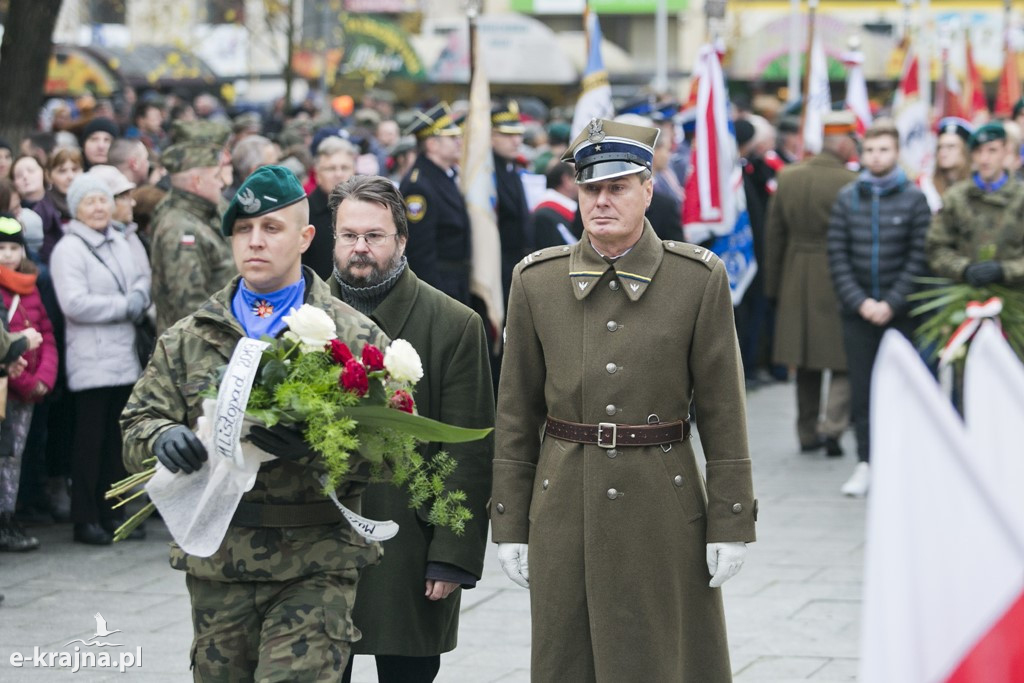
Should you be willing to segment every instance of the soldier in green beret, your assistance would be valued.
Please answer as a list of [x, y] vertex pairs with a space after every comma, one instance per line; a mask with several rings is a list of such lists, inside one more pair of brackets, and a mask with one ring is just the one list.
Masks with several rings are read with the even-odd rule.
[[171, 190], [155, 209], [151, 225], [152, 296], [157, 316], [157, 332], [161, 333], [193, 311], [211, 294], [226, 284], [236, 272], [229, 245], [219, 233], [221, 192], [232, 183], [232, 170], [224, 148], [230, 132], [225, 125], [211, 122], [177, 123], [172, 130], [172, 145], [161, 154], [161, 161], [170, 175]]
[[992, 122], [979, 127], [970, 138], [968, 144], [974, 171], [971, 177], [952, 186], [943, 196], [943, 207], [933, 218], [927, 237], [926, 248], [929, 264], [934, 274], [977, 287], [998, 283], [1020, 288], [1024, 283], [1024, 222], [1020, 219], [1024, 212], [1024, 184], [1006, 171], [1004, 165], [1007, 155], [1006, 130], [1000, 122]]
[[[562, 159], [575, 164], [584, 234], [581, 242], [532, 252], [514, 269], [507, 317], [505, 355], [499, 388], [491, 512], [492, 534], [504, 572], [531, 592], [532, 681], [671, 681], [675, 683], [711, 683], [732, 680], [720, 586], [740, 569], [757, 519], [746, 433], [743, 380], [726, 267], [716, 255], [699, 246], [659, 239], [644, 214], [653, 194], [652, 163], [658, 129], [595, 119], [576, 138]], [[695, 459], [688, 418], [693, 400], [700, 418], [700, 437], [707, 461], [706, 484]]]
[[[243, 496], [220, 547], [209, 557], [193, 556], [172, 544], [171, 566], [185, 572], [193, 613], [192, 669], [195, 681], [339, 681], [348, 659], [351, 643], [361, 636], [350, 619], [360, 569], [380, 561], [380, 545], [360, 537], [322, 492], [320, 462], [298, 431], [278, 424], [269, 429], [254, 426], [249, 438], [257, 447], [277, 457], [261, 466], [253, 487]], [[308, 201], [297, 178], [283, 166], [258, 168], [243, 184], [226, 211], [221, 227], [240, 273], [160, 337], [152, 359], [133, 391], [122, 416], [125, 467], [138, 472], [151, 456], [177, 476], [188, 476], [205, 466], [207, 452], [192, 430], [201, 412], [202, 393], [210, 387], [242, 337], [276, 336], [284, 331], [288, 310], [308, 304], [326, 311], [335, 321], [337, 337], [357, 350], [367, 342], [383, 347], [390, 341], [372, 321], [331, 296], [329, 286], [301, 265], [301, 253], [308, 249], [315, 228], [308, 221]], [[345, 506], [357, 509], [365, 480], [354, 472], [337, 491]]]

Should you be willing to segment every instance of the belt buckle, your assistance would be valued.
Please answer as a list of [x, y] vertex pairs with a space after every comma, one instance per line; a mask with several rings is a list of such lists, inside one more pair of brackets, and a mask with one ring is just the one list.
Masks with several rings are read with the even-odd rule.
[[[597, 442], [598, 446], [605, 449], [614, 449], [617, 445], [617, 424], [605, 422], [598, 423]], [[611, 443], [605, 443], [602, 438], [605, 430], [611, 430]]]

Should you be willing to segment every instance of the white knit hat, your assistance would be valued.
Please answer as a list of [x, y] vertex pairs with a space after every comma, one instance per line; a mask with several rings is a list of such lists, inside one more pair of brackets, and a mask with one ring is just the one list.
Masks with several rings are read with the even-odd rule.
[[108, 185], [100, 178], [89, 173], [82, 173], [77, 176], [71, 184], [67, 192], [67, 200], [69, 211], [72, 217], [77, 218], [77, 210], [80, 203], [87, 195], [97, 193], [107, 196], [110, 201], [113, 202], [113, 196]]

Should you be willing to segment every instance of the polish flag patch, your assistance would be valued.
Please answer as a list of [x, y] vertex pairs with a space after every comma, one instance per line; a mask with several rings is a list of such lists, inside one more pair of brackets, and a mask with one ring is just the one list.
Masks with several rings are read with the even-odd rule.
[[181, 239], [180, 244], [184, 246], [194, 246], [196, 241], [195, 234], [183, 234]]

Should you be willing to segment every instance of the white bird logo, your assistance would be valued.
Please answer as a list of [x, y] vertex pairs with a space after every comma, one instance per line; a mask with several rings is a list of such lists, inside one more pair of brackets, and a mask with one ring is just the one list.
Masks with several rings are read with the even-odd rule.
[[239, 193], [237, 197], [239, 203], [243, 209], [248, 214], [252, 214], [258, 212], [261, 207], [261, 202], [254, 194], [251, 188], [247, 188]]
[[105, 620], [100, 613], [97, 612], [94, 616], [96, 623], [96, 629], [94, 637], [105, 637], [115, 633], [122, 632], [120, 629], [110, 630], [107, 629], [107, 625]]

